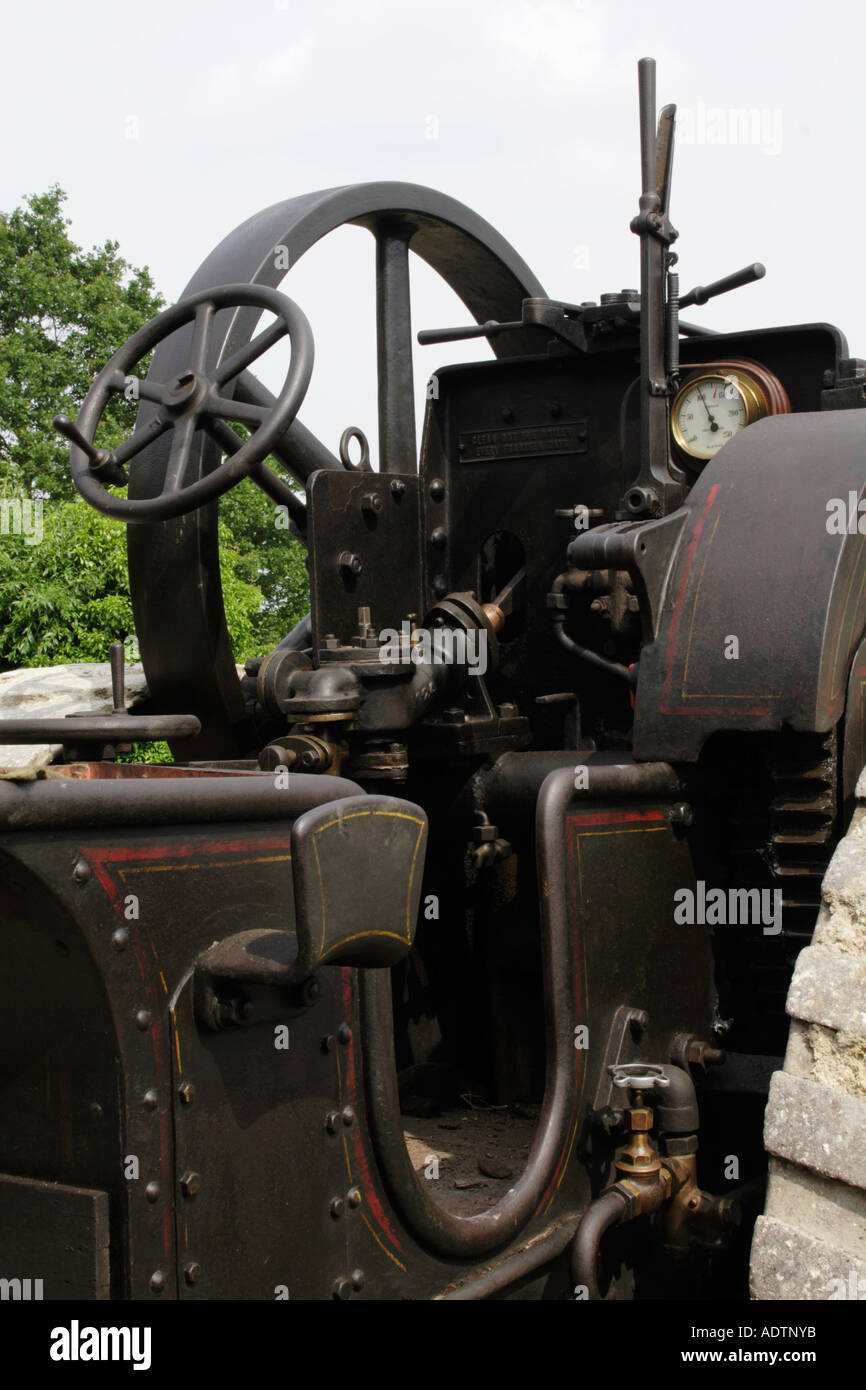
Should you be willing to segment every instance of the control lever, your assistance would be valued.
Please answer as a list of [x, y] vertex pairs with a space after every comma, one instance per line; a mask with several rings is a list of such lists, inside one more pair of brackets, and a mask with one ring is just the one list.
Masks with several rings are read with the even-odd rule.
[[520, 329], [527, 326], [522, 320], [505, 322], [491, 320], [481, 324], [453, 328], [422, 330], [417, 333], [417, 340], [420, 345], [429, 345], [488, 336], [493, 334]]
[[753, 263], [707, 286], [697, 286], [679, 299], [679, 309], [686, 308], [694, 304], [703, 305], [710, 299], [729, 291], [746, 285], [764, 277], [766, 273], [766, 267], [761, 263]]

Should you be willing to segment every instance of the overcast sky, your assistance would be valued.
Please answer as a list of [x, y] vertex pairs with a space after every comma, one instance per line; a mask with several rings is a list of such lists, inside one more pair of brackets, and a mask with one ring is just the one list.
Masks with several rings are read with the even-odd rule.
[[[828, 319], [846, 332], [852, 352], [866, 356], [866, 201], [863, 151], [866, 17], [863, 0], [729, 0], [715, 5], [619, 0], [158, 0], [135, 6], [100, 0], [32, 0], [4, 11], [0, 208], [58, 181], [67, 192], [72, 236], [86, 246], [111, 237], [132, 264], [147, 264], [168, 301], [176, 299], [202, 259], [229, 230], [261, 208], [303, 191], [368, 180], [393, 179], [429, 185], [467, 203], [515, 245], [552, 297], [577, 302], [638, 283], [638, 241], [628, 230], [639, 192], [636, 63], [645, 54], [658, 61], [658, 100], [679, 103], [680, 129], [672, 198], [683, 290], [761, 258], [767, 279], [689, 315], [717, 329]], [[291, 271], [282, 287], [305, 308], [316, 335], [317, 365], [301, 418], [333, 448], [345, 424], [359, 424], [375, 441], [373, 243], [368, 233], [349, 228], [323, 242]], [[414, 329], [468, 320], [466, 313], [425, 268], [415, 279]], [[487, 355], [483, 347], [418, 349], [420, 384], [442, 362]]]

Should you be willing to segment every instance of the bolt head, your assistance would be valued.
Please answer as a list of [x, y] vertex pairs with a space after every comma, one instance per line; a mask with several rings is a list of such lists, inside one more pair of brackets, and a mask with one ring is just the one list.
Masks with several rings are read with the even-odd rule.
[[339, 1278], [334, 1283], [332, 1287], [332, 1298], [342, 1301], [348, 1300], [351, 1297], [352, 1287], [349, 1279], [343, 1278]]
[[344, 1199], [337, 1197], [330, 1202], [330, 1214], [332, 1218], [337, 1219], [341, 1218], [344, 1212], [345, 1206]]
[[352, 1187], [347, 1194], [347, 1201], [351, 1209], [356, 1209], [362, 1204], [362, 1195], [360, 1191], [357, 1187]]
[[325, 1126], [328, 1133], [333, 1134], [339, 1130], [340, 1116], [338, 1112], [332, 1111], [327, 1114], [325, 1118]]
[[191, 1286], [197, 1283], [201, 1274], [201, 1267], [199, 1263], [195, 1262], [190, 1262], [184, 1266], [184, 1276], [186, 1284]]
[[195, 1095], [195, 1088], [192, 1083], [186, 1082], [179, 1087], [179, 1098], [183, 1104], [188, 1105], [192, 1103]]
[[401, 497], [405, 491], [406, 486], [402, 479], [393, 479], [390, 484], [390, 491], [395, 498]]
[[158, 1270], [152, 1274], [150, 1281], [150, 1291], [156, 1294], [162, 1293], [165, 1287], [166, 1281], [164, 1271]]
[[196, 1195], [200, 1188], [201, 1184], [201, 1175], [193, 1170], [189, 1170], [182, 1175], [180, 1182], [182, 1192], [185, 1197], [190, 1198]]

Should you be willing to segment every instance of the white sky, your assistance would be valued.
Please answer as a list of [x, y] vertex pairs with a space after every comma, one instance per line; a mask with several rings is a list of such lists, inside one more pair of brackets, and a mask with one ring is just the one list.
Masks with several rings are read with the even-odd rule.
[[[148, 264], [166, 299], [174, 300], [205, 255], [228, 231], [259, 209], [306, 190], [387, 178], [427, 184], [469, 204], [512, 242], [553, 297], [578, 302], [638, 282], [638, 241], [628, 230], [639, 193], [636, 62], [644, 54], [658, 59], [658, 102], [676, 101], [692, 138], [677, 145], [672, 204], [683, 291], [760, 258], [767, 264], [767, 279], [688, 315], [712, 327], [734, 328], [823, 319], [843, 328], [853, 353], [866, 356], [866, 204], [863, 140], [866, 7], [861, 0], [731, 0], [711, 5], [623, 0], [154, 0], [135, 6], [108, 0], [30, 0], [4, 12], [2, 52], [0, 206], [6, 210], [56, 181], [68, 192], [73, 237], [86, 245], [112, 237], [132, 264]], [[345, 424], [360, 424], [375, 443], [373, 243], [367, 232], [349, 228], [323, 243], [291, 271], [282, 287], [305, 308], [316, 335], [317, 365], [301, 418], [334, 449]], [[465, 312], [424, 266], [415, 280], [414, 329], [469, 321]], [[488, 355], [483, 346], [418, 349], [418, 391], [438, 364]], [[758, 141], [738, 140], [735, 112], [746, 108], [761, 112]]]

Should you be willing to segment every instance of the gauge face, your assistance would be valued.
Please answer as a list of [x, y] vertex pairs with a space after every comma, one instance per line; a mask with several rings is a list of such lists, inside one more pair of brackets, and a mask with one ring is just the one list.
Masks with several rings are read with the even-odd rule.
[[713, 458], [724, 445], [754, 418], [749, 397], [736, 376], [713, 373], [694, 378], [683, 386], [673, 401], [671, 418], [674, 438], [681, 449], [692, 458], [704, 461]]

